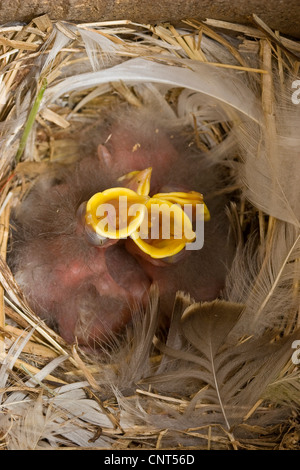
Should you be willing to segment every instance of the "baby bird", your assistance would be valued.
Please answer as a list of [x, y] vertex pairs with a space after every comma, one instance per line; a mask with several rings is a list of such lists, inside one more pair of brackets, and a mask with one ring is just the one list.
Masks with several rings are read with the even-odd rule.
[[[23, 290], [33, 310], [60, 334], [69, 343], [76, 341], [83, 348], [95, 348], [101, 343], [109, 341], [110, 335], [121, 332], [131, 320], [133, 315], [147, 305], [151, 283], [155, 283], [159, 286], [161, 319], [170, 317], [175, 294], [179, 289], [188, 292], [196, 300], [211, 300], [217, 297], [224, 285], [227, 269], [233, 255], [233, 245], [228, 239], [229, 226], [225, 214], [226, 198], [218, 197], [208, 200], [204, 225], [204, 245], [201, 249], [187, 250], [184, 242], [178, 253], [173, 252], [170, 243], [159, 240], [157, 245], [151, 240], [141, 244], [136, 234], [143, 215], [132, 232], [115, 238], [98, 233], [90, 222], [88, 210], [95, 195], [116, 194], [115, 188], [125, 188], [128, 194], [135, 194], [142, 210], [151, 203], [156, 195], [164, 197], [165, 202], [173, 194], [199, 194], [204, 197], [222, 184], [222, 179], [217, 168], [208, 164], [207, 157], [190, 148], [185, 137], [171, 129], [149, 110], [131, 110], [127, 108], [115, 113], [80, 137], [82, 155], [76, 162], [68, 165], [52, 164], [47, 172], [38, 178], [27, 196], [14, 210], [11, 221], [12, 231], [11, 251], [8, 261], [17, 281]], [[152, 256], [154, 245], [162, 249], [162, 256]], [[178, 244], [173, 241], [173, 245], [179, 251]], [[114, 193], [104, 192], [112, 188]]]

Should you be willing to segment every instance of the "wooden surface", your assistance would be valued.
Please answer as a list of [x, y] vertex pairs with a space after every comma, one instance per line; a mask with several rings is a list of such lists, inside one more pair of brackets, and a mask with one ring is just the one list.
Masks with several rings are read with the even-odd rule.
[[128, 19], [139, 22], [148, 23], [163, 22], [168, 21], [176, 24], [183, 18], [195, 18], [202, 19], [209, 18], [218, 19], [245, 24], [252, 24], [251, 15], [255, 13], [263, 19], [271, 28], [291, 36], [300, 37], [300, 0], [184, 0], [26, 0], [20, 1], [0, 0], [0, 24], [15, 21], [22, 21], [27, 22], [37, 16], [48, 13], [51, 19], [58, 19], [76, 22], [91, 22], [120, 19]]

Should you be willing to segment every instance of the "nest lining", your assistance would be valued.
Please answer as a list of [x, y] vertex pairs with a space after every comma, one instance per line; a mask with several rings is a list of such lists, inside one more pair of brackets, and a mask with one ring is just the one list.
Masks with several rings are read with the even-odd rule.
[[[16, 200], [22, 198], [38, 174], [45, 170], [48, 161], [71, 162], [76, 156], [77, 149], [72, 136], [85, 125], [93, 123], [103, 108], [122, 102], [141, 107], [146, 94], [142, 84], [134, 85], [120, 81], [97, 84], [57, 95], [52, 91], [61, 87], [78, 72], [91, 74], [119, 65], [132, 58], [144, 58], [155, 64], [187, 68], [190, 61], [208, 64], [215, 70], [236, 73], [259, 101], [265, 125], [261, 127], [267, 136], [276, 126], [274, 112], [275, 103], [274, 86], [283, 89], [297, 76], [299, 69], [299, 44], [272, 32], [263, 24], [263, 30], [236, 25], [238, 36], [228, 38], [224, 33], [232, 29], [232, 25], [210, 21], [199, 23], [191, 20], [185, 22], [185, 30], [177, 30], [171, 25], [138, 25], [125, 21], [77, 26], [61, 22], [53, 23], [46, 15], [27, 24], [1, 28], [2, 90], [6, 96], [1, 105], [3, 153], [1, 157], [1, 306], [1, 334], [0, 347], [2, 365], [0, 370], [2, 447], [10, 449], [69, 448], [143, 449], [147, 448], [226, 449], [299, 449], [299, 376], [287, 338], [297, 329], [299, 297], [299, 270], [297, 263], [299, 244], [299, 227], [294, 228], [293, 219], [283, 220], [255, 205], [241, 187], [241, 180], [224, 189], [229, 193], [236, 191], [230, 214], [242, 248], [257, 230], [261, 247], [256, 251], [257, 263], [255, 272], [249, 273], [248, 265], [243, 272], [245, 277], [225, 300], [242, 304], [242, 285], [252, 281], [252, 293], [261, 286], [278, 238], [288, 231], [292, 239], [262, 301], [253, 308], [259, 318], [277, 288], [282, 289], [286, 282], [290, 300], [275, 321], [267, 325], [267, 336], [256, 334], [257, 344], [265, 348], [266, 361], [260, 370], [267, 378], [261, 393], [247, 409], [241, 410], [234, 428], [226, 420], [226, 414], [222, 413], [222, 403], [216, 403], [210, 396], [211, 385], [200, 380], [197, 392], [186, 378], [186, 389], [171, 393], [160, 384], [158, 371], [171, 374], [175, 383], [190, 363], [185, 350], [170, 362], [171, 334], [164, 340], [155, 336], [157, 292], [153, 289], [148, 313], [143, 321], [138, 340], [131, 331], [121, 349], [117, 340], [107, 355], [96, 358], [63, 341], [55, 332], [38, 319], [28, 306], [5, 261], [8, 244], [10, 210]], [[191, 140], [201, 151], [208, 152], [222, 144], [231, 132], [242, 141], [244, 128], [236, 126], [236, 114], [227, 113], [227, 118], [204, 123], [194, 103], [190, 110]], [[176, 107], [184, 89], [170, 85], [166, 94], [159, 93], [159, 100], [165, 99], [167, 106]], [[174, 305], [174, 319], [179, 318], [191, 302], [187, 295], [179, 294]], [[247, 321], [241, 329], [243, 336], [236, 336], [234, 347], [243, 348], [253, 333]], [[275, 376], [269, 373], [275, 359], [279, 365]], [[286, 270], [290, 267], [296, 272], [286, 281]], [[96, 44], [91, 33], [100, 35], [103, 41]], [[266, 146], [272, 157], [272, 138]], [[207, 97], [207, 103], [215, 105], [215, 97]], [[136, 351], [144, 352], [138, 361]], [[235, 277], [234, 269], [228, 277]], [[253, 378], [249, 377], [249, 391]], [[201, 392], [207, 398], [200, 400]], [[236, 161], [242, 157], [237, 152]]]

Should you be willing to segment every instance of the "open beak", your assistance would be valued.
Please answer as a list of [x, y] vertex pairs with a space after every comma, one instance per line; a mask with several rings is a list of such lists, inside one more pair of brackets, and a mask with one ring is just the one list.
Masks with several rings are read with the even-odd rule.
[[102, 192], [97, 193], [91, 197], [87, 203], [85, 218], [86, 223], [101, 237], [112, 239], [117, 239], [126, 238], [138, 229], [144, 219], [146, 210], [145, 204], [149, 197], [140, 195], [131, 189], [120, 187], [108, 189]]
[[134, 191], [140, 195], [147, 196], [150, 191], [150, 183], [152, 171], [152, 167], [146, 169], [141, 171], [133, 171], [117, 179], [124, 185], [124, 186]]
[[131, 234], [131, 238], [142, 251], [155, 259], [159, 259], [173, 256], [181, 251], [185, 247], [186, 243], [194, 241], [195, 237], [195, 233], [192, 228], [192, 222], [182, 209], [177, 205], [169, 201], [156, 198], [150, 198], [146, 204], [148, 218], [145, 218], [139, 229]]
[[[193, 230], [197, 205], [201, 204], [204, 208], [204, 222], [210, 219], [209, 211], [204, 203], [202, 194], [194, 191], [186, 192], [177, 192], [159, 193], [149, 197], [152, 169], [151, 167], [144, 170], [131, 172], [117, 179], [125, 186], [107, 189], [92, 196], [86, 205], [85, 222], [89, 230], [94, 232], [104, 246], [110, 241], [130, 237], [141, 251], [155, 259], [170, 258], [180, 252], [186, 244], [194, 241], [196, 236]], [[186, 205], [193, 209], [188, 217], [184, 209]]]
[[188, 192], [179, 192], [157, 193], [152, 197], [156, 198], [169, 201], [175, 204], [179, 204], [180, 206], [184, 207], [184, 205], [192, 205], [193, 209], [195, 209], [197, 204], [203, 204], [204, 208], [204, 221], [210, 220], [210, 214], [208, 209], [206, 205], [203, 200], [203, 196], [201, 193], [194, 191]]

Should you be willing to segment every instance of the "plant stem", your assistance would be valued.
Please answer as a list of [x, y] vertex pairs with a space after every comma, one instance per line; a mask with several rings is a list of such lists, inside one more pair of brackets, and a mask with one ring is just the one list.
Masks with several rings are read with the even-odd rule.
[[47, 80], [45, 77], [42, 81], [41, 86], [39, 90], [36, 98], [33, 105], [28, 117], [27, 122], [26, 122], [23, 134], [21, 138], [19, 147], [17, 153], [16, 157], [16, 161], [18, 164], [20, 160], [24, 151], [26, 143], [34, 122], [37, 114], [39, 110], [40, 104], [47, 86]]

